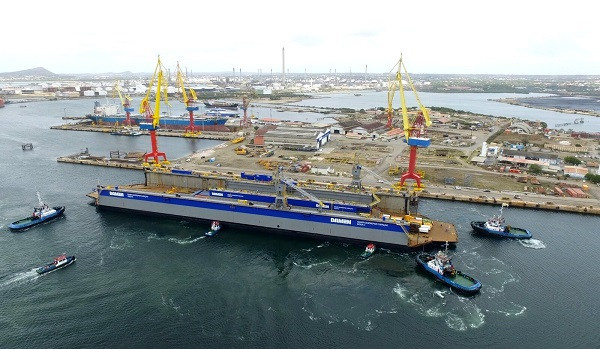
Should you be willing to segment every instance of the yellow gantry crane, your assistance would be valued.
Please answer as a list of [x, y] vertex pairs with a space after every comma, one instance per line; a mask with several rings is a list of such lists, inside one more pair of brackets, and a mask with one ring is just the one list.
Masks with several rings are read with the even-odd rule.
[[[159, 127], [160, 115], [161, 93], [167, 106], [168, 104], [168, 100], [167, 91], [168, 83], [163, 73], [164, 67], [159, 57], [145, 97], [141, 100], [140, 112], [145, 114], [147, 120], [151, 119], [151, 123], [140, 123], [140, 129], [149, 130], [151, 138], [152, 151], [144, 155], [145, 162], [148, 162], [148, 158], [153, 158], [155, 167], [160, 165], [158, 159], [161, 155], [164, 159], [163, 164], [168, 164], [166, 153], [158, 151], [157, 142], [156, 131]], [[155, 82], [156, 84], [155, 102], [154, 111], [150, 106], [150, 95], [153, 89]]]
[[177, 66], [177, 80], [178, 86], [181, 91], [183, 99], [184, 104], [186, 105], [186, 109], [189, 113], [190, 123], [185, 129], [185, 136], [192, 136], [197, 134], [197, 129], [194, 123], [194, 111], [200, 110], [198, 106], [196, 106], [197, 98], [196, 94], [194, 90], [190, 88], [189, 91], [189, 98], [184, 85], [184, 76], [181, 70], [180, 66], [178, 61]]

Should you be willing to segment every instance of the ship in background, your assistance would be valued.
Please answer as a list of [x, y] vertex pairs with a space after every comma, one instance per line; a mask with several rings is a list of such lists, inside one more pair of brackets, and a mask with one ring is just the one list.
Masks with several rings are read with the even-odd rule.
[[229, 102], [218, 100], [213, 100], [211, 101], [206, 101], [205, 100], [204, 105], [209, 108], [222, 108], [236, 110], [238, 109], [239, 104], [234, 102]]
[[[94, 104], [93, 113], [85, 116], [97, 124], [117, 124], [121, 125], [125, 124], [126, 119], [126, 115], [121, 112], [121, 107], [117, 104], [102, 104], [97, 101]], [[207, 131], [214, 130], [222, 130], [229, 117], [218, 115], [207, 115], [198, 117], [194, 119], [194, 125]], [[189, 119], [186, 115], [178, 117], [166, 117], [164, 116], [160, 118], [160, 127], [167, 129], [183, 129], [189, 125]], [[141, 123], [148, 122], [144, 116], [139, 114], [130, 116], [131, 123], [137, 125]]]
[[211, 108], [206, 111], [205, 115], [210, 116], [229, 117], [229, 118], [234, 117], [240, 117], [240, 116], [237, 111], [231, 110], [232, 109], [218, 108]]

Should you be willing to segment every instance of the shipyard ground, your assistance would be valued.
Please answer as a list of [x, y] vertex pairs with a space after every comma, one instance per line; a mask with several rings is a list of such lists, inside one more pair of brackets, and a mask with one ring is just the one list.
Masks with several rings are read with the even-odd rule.
[[[361, 174], [363, 184], [376, 190], [386, 190], [391, 188], [390, 184], [398, 183], [400, 175], [389, 175], [389, 169], [393, 163], [406, 164], [406, 145], [400, 141], [384, 142], [365, 140], [353, 140], [335, 134], [321, 152], [311, 153], [278, 149], [269, 157], [237, 155], [234, 150], [241, 144], [224, 143], [217, 147], [190, 155], [174, 161], [172, 165], [178, 168], [199, 171], [238, 174], [242, 172], [272, 174], [278, 166], [283, 166], [287, 176], [324, 185], [337, 184], [347, 187], [351, 182], [351, 168], [356, 154], [359, 162], [379, 175], [379, 179], [363, 170]], [[418, 169], [423, 171], [425, 189], [418, 195], [422, 197], [449, 200], [493, 204], [507, 203], [514, 206], [573, 212], [600, 214], [600, 204], [597, 187], [590, 187], [590, 198], [578, 198], [540, 194], [523, 191], [525, 184], [517, 181], [518, 175], [487, 170], [467, 163], [459, 156], [450, 158], [424, 154], [419, 154]], [[331, 168], [334, 173], [322, 174], [286, 171], [294, 164], [303, 161], [321, 170]], [[536, 176], [542, 186], [552, 187], [558, 182], [554, 177]], [[470, 179], [470, 185], [464, 186], [464, 181], [457, 181], [455, 185], [444, 184], [444, 180], [448, 178]], [[559, 182], [581, 183], [581, 181], [563, 180]], [[214, 157], [214, 162], [209, 161]]]

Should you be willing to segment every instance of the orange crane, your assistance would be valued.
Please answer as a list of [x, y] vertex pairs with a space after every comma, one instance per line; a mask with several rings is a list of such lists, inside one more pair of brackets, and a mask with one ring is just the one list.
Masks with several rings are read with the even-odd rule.
[[[404, 140], [410, 147], [410, 151], [408, 168], [406, 172], [402, 174], [400, 184], [402, 187], [407, 179], [411, 179], [416, 181], [416, 189], [420, 191], [423, 187], [421, 180], [421, 176], [417, 173], [416, 168], [417, 149], [428, 147], [432, 141], [425, 136], [425, 128], [431, 125], [431, 121], [429, 115], [429, 110], [423, 106], [417, 92], [404, 64], [401, 55], [400, 59], [394, 67], [398, 67], [396, 74], [396, 80], [394, 84], [398, 88], [401, 99], [401, 109], [403, 122]], [[407, 110], [402, 77], [403, 70], [407, 81], [414, 94], [420, 110], [416, 114], [415, 116], [409, 119]], [[391, 101], [394, 92], [392, 92], [392, 96], [388, 95], [389, 110], [392, 110]], [[390, 91], [396, 91], [394, 86]], [[390, 124], [390, 118], [387, 123]]]
[[185, 129], [186, 135], [195, 135], [197, 129], [194, 124], [194, 111], [200, 110], [196, 104], [197, 98], [196, 94], [194, 90], [190, 88], [189, 93], [191, 98], [189, 98], [184, 85], [184, 77], [182, 72], [180, 68], [179, 61], [177, 64], [177, 81], [182, 94], [183, 100], [186, 106], [186, 109], [189, 113], [190, 123]]
[[[140, 112], [145, 114], [147, 118], [151, 118], [152, 122], [150, 123], [140, 123], [140, 130], [149, 130], [151, 140], [152, 152], [144, 154], [144, 160], [147, 164], [149, 158], [153, 158], [154, 160], [153, 166], [160, 166], [159, 157], [163, 157], [163, 164], [170, 164], [168, 163], [165, 152], [159, 152], [158, 149], [156, 131], [159, 127], [160, 115], [161, 93], [164, 97], [165, 103], [168, 103], [167, 89], [168, 83], [165, 78], [163, 72], [164, 67], [161, 62], [159, 55], [158, 57], [158, 61], [145, 96], [141, 101]], [[150, 107], [149, 100], [155, 81], [156, 81], [155, 103], [154, 110]]]
[[135, 109], [130, 106], [131, 99], [132, 98], [128, 95], [123, 96], [121, 92], [120, 87], [119, 81], [118, 80], [115, 84], [115, 89], [118, 94], [122, 106], [126, 114], [125, 126], [131, 126], [131, 122], [130, 115], [134, 110]]

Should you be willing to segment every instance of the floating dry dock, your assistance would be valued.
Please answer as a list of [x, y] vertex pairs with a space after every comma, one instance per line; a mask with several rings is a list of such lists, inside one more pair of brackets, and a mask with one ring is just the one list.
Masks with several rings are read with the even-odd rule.
[[87, 148], [79, 153], [74, 154], [57, 158], [57, 162], [91, 165], [96, 166], [113, 167], [129, 169], [135, 169], [140, 170], [144, 169], [143, 152], [133, 152], [111, 151], [109, 157], [95, 156], [90, 154]]
[[98, 186], [97, 190], [89, 194], [100, 208], [131, 211], [147, 214], [177, 217], [186, 219], [207, 221], [218, 220], [225, 226], [230, 225], [282, 233], [288, 233], [326, 239], [348, 241], [363, 244], [372, 242], [380, 246], [399, 247], [416, 247], [433, 243], [455, 243], [459, 240], [454, 226], [449, 223], [439, 222], [415, 215], [404, 214], [409, 207], [409, 197], [396, 194], [329, 190], [300, 185], [292, 180], [265, 175], [264, 181], [250, 180], [206, 174], [198, 175], [190, 171], [174, 170], [170, 173], [145, 171], [145, 184], [129, 186]]
[[[182, 130], [162, 129], [157, 132], [158, 136], [167, 137], [172, 137], [193, 138], [228, 141], [236, 138], [237, 133], [233, 132], [225, 132], [211, 131], [199, 132], [192, 134], [187, 133]], [[111, 133], [119, 129], [108, 125], [94, 125], [87, 123], [75, 123], [71, 124], [66, 124], [50, 127], [51, 129], [60, 130], [81, 131], [90, 132]], [[149, 131], [139, 130], [143, 134], [147, 135]]]

